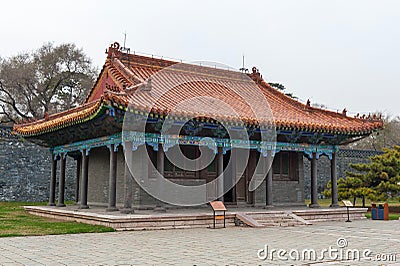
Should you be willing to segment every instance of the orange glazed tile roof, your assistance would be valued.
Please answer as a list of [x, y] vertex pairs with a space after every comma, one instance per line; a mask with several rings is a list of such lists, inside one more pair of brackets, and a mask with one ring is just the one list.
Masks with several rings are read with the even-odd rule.
[[96, 115], [100, 110], [103, 104], [103, 99], [99, 99], [99, 100], [89, 103], [81, 105], [81, 106], [52, 115], [47, 118], [35, 121], [30, 123], [24, 124], [15, 124], [13, 130], [15, 132], [23, 136], [33, 136], [42, 134], [46, 133], [75, 124], [78, 124], [90, 120], [91, 117]]
[[[324, 132], [356, 136], [366, 135], [383, 127], [383, 121], [375, 117], [357, 118], [347, 116], [345, 112], [339, 113], [312, 107], [308, 104], [301, 103], [272, 88], [261, 76], [254, 67], [252, 74], [247, 74], [249, 80], [242, 80], [243, 73], [187, 64], [178, 64], [178, 62], [131, 54], [126, 54], [119, 51], [119, 45], [115, 43], [108, 50], [108, 56], [105, 64], [95, 84], [86, 99], [83, 105], [32, 123], [14, 126], [14, 131], [23, 136], [33, 136], [38, 135], [90, 120], [105, 106], [111, 106], [126, 110], [131, 109], [165, 115], [170, 114], [180, 117], [201, 117], [234, 122], [241, 120], [248, 124], [255, 124], [272, 121], [268, 113], [264, 116], [255, 115], [255, 110], [265, 110], [264, 101], [250, 92], [256, 89], [263, 95], [268, 104], [273, 117], [273, 122], [278, 129], [283, 129], [314, 132]], [[167, 75], [161, 73], [167, 69], [171, 69]], [[190, 82], [183, 80], [189, 77]]]

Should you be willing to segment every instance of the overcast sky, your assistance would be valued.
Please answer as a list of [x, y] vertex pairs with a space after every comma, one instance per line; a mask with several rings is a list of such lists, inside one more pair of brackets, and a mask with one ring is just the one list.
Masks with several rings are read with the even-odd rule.
[[379, 111], [400, 116], [400, 1], [349, 1], [294, 0], [290, 1], [152, 1], [148, 0], [134, 1], [72, 1], [21, 1], [15, 0], [1, 2], [0, 29], [0, 57], [7, 57], [25, 51], [31, 51], [50, 41], [56, 44], [71, 42], [82, 48], [100, 69], [106, 57], [105, 50], [114, 40], [123, 43], [123, 33], [127, 32], [127, 45], [131, 50], [189, 61], [202, 60], [215, 61], [237, 68], [241, 68], [244, 53], [246, 68], [257, 66], [267, 82], [280, 82], [303, 101], [309, 100], [325, 105], [334, 110], [341, 110], [346, 107], [351, 114]]

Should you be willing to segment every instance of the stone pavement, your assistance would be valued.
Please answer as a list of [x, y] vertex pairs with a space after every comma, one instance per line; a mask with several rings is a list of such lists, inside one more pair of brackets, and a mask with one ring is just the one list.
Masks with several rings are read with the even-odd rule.
[[[310, 265], [400, 265], [400, 221], [378, 221], [362, 220], [349, 223], [341, 222], [327, 222], [308, 226], [292, 227], [256, 228], [234, 227], [223, 229], [197, 229], [119, 232], [111, 233], [43, 236], [33, 237], [20, 237], [0, 238], [0, 265]], [[354, 258], [358, 252], [363, 258], [363, 252], [367, 252], [370, 260], [365, 259], [345, 261], [345, 258]], [[265, 256], [265, 245], [269, 255], [265, 260], [258, 258]], [[313, 249], [321, 260], [312, 258]], [[291, 259], [304, 256], [305, 260], [297, 260]], [[280, 250], [281, 259], [278, 258], [278, 252], [273, 249]], [[377, 256], [382, 257], [381, 261], [377, 261]], [[369, 255], [367, 248], [371, 251]]]

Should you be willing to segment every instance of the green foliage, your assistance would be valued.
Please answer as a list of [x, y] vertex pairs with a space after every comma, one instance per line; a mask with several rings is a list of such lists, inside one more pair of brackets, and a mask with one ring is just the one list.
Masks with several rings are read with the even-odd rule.
[[[399, 220], [400, 216], [400, 214], [396, 213], [395, 214], [389, 213], [389, 220]], [[372, 217], [372, 216], [371, 212], [369, 212], [365, 214], [366, 218], [371, 219]]]
[[[321, 199], [318, 199], [318, 204], [322, 207], [329, 207], [331, 204], [332, 203], [331, 198], [325, 198]], [[388, 203], [390, 207], [400, 207], [400, 203], [398, 198], [394, 198], [392, 199], [388, 199], [386, 202]], [[368, 199], [367, 198], [365, 202], [366, 206], [371, 205], [371, 203], [375, 202], [377, 201], [371, 201]], [[311, 202], [310, 198], [305, 200], [305, 205], [307, 205], [308, 206]], [[358, 206], [360, 205], [358, 201], [356, 206]], [[392, 213], [400, 213], [396, 211]]]
[[[350, 167], [357, 171], [355, 172], [346, 172], [347, 177], [338, 180], [338, 194], [339, 200], [350, 199], [362, 198], [364, 203], [366, 198], [372, 201], [379, 201], [397, 197], [400, 191], [400, 146], [394, 146], [393, 149], [383, 149], [384, 153], [370, 158], [371, 163], [365, 164], [350, 164]], [[327, 197], [331, 196], [330, 188], [332, 184], [328, 183], [328, 188], [322, 193]]]
[[285, 86], [283, 84], [270, 82], [268, 84], [273, 87], [281, 91], [282, 91], [286, 90]]
[[272, 87], [282, 92], [287, 96], [294, 99], [298, 99], [298, 97], [294, 96], [293, 93], [283, 92], [287, 89], [286, 88], [283, 84], [270, 82], [268, 84]]

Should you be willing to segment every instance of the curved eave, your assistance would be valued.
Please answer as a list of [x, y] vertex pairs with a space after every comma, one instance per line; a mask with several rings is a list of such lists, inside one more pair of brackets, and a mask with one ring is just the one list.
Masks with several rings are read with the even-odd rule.
[[93, 103], [88, 108], [84, 108], [85, 106], [77, 107], [74, 113], [74, 109], [69, 110], [61, 113], [55, 114], [53, 118], [51, 115], [48, 119], [42, 119], [30, 124], [14, 125], [13, 132], [15, 134], [17, 134], [25, 138], [29, 138], [52, 132], [74, 125], [86, 122], [95, 118], [99, 115], [105, 106], [103, 99], [101, 99]]

